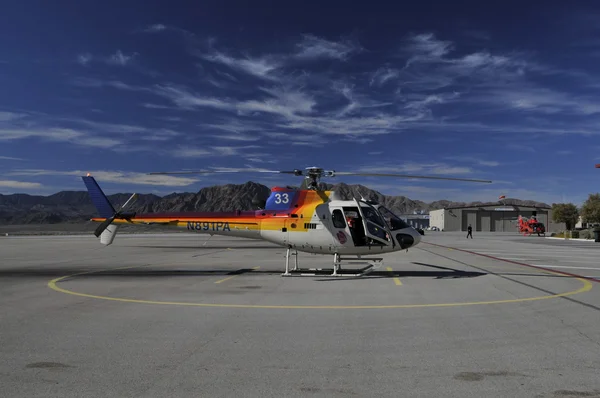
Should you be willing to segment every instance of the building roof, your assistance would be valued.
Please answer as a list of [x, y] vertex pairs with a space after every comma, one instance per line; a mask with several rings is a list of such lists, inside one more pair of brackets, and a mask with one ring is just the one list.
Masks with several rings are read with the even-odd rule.
[[399, 214], [398, 216], [401, 218], [414, 219], [429, 219], [429, 214]]
[[442, 208], [446, 210], [455, 209], [475, 209], [483, 207], [489, 207], [493, 206], [498, 207], [515, 207], [521, 209], [527, 208], [536, 209], [540, 209], [549, 210], [552, 208], [544, 205], [531, 205], [525, 204], [509, 203], [505, 204], [498, 202], [489, 202], [485, 203], [476, 203], [468, 205], [456, 206], [449, 206]]

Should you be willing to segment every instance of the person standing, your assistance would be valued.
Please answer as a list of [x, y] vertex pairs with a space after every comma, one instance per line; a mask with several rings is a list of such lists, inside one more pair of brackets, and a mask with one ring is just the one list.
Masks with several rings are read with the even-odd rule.
[[467, 238], [468, 239], [470, 235], [471, 239], [473, 239], [472, 232], [472, 227], [469, 223], [468, 227], [468, 231]]

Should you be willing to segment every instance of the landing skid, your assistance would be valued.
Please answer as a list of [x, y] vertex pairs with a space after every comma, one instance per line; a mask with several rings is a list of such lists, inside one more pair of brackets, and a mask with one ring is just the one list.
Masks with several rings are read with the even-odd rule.
[[[367, 275], [374, 270], [383, 266], [383, 258], [365, 257], [358, 255], [355, 257], [341, 257], [338, 253], [333, 254], [334, 259], [332, 268], [300, 268], [298, 265], [298, 252], [288, 248], [286, 252], [285, 272], [280, 276], [363, 276]], [[356, 269], [342, 269], [341, 264], [366, 264], [364, 267]], [[290, 270], [290, 256], [294, 256], [294, 266]]]

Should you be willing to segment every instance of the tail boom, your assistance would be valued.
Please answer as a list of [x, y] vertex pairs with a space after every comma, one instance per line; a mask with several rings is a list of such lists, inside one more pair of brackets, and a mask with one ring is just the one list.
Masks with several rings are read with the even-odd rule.
[[[255, 216], [255, 212], [218, 213], [155, 213], [139, 214], [129, 220], [115, 219], [112, 224], [119, 225], [125, 224], [142, 226], [147, 225], [160, 225], [173, 228], [184, 229], [188, 231], [207, 234], [251, 238], [258, 238], [260, 234], [260, 220]], [[102, 223], [106, 218], [95, 218], [91, 220]]]

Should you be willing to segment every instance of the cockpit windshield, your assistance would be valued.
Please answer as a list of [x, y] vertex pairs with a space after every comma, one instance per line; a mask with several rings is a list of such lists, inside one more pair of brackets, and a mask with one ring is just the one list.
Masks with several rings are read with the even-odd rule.
[[385, 225], [383, 220], [380, 215], [379, 215], [375, 209], [369, 206], [361, 206], [361, 210], [364, 216], [367, 221], [370, 221], [380, 226], [380, 227], [384, 227]]
[[381, 205], [378, 210], [385, 220], [390, 231], [393, 231], [410, 227], [406, 222], [394, 214], [386, 208]]

